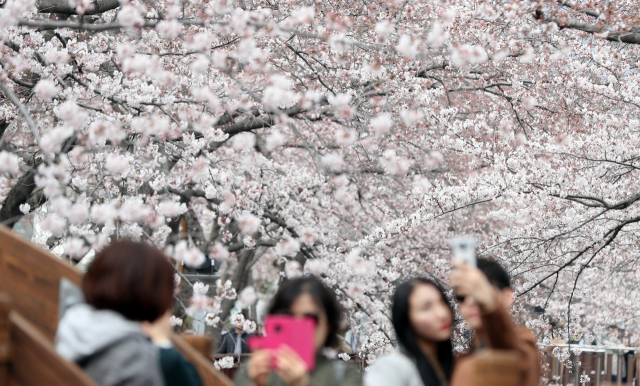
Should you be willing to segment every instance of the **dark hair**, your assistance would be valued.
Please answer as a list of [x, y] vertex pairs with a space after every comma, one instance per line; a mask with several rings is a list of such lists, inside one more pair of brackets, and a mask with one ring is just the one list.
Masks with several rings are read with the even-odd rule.
[[106, 309], [116, 311], [129, 320], [142, 321], [154, 321], [170, 309], [173, 300], [174, 280], [174, 268], [163, 253], [149, 244], [127, 240], [114, 242], [98, 253], [96, 257], [89, 267], [83, 279], [82, 288], [87, 303], [97, 309]]
[[496, 261], [487, 259], [482, 257], [477, 257], [477, 266], [485, 275], [488, 279], [491, 284], [501, 290], [508, 288], [511, 288], [511, 280], [510, 276], [501, 264]]
[[319, 307], [323, 309], [327, 317], [329, 329], [327, 339], [324, 344], [325, 347], [335, 347], [339, 344], [338, 335], [337, 335], [344, 312], [343, 308], [338, 301], [334, 291], [326, 286], [320, 279], [312, 275], [285, 281], [281, 284], [273, 299], [269, 310], [269, 314], [277, 314], [289, 311], [296, 298], [302, 294], [308, 294], [312, 297]]
[[[392, 323], [401, 349], [414, 359], [424, 385], [436, 385], [441, 383], [433, 367], [418, 345], [414, 330], [411, 324], [409, 314], [410, 308], [409, 299], [411, 294], [416, 287], [421, 284], [425, 284], [430, 285], [436, 288], [449, 308], [453, 318], [455, 314], [443, 290], [438, 284], [431, 280], [426, 278], [415, 278], [403, 283], [397, 287], [393, 297], [392, 312]], [[453, 345], [451, 339], [437, 343], [437, 356], [447, 379], [450, 380], [453, 366]]]

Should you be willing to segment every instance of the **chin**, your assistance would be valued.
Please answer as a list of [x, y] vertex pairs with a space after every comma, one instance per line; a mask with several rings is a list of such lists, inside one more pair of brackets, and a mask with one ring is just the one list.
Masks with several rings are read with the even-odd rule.
[[438, 335], [438, 337], [437, 341], [441, 342], [446, 341], [450, 339], [452, 334], [451, 333], [449, 330], [448, 332], [444, 332]]

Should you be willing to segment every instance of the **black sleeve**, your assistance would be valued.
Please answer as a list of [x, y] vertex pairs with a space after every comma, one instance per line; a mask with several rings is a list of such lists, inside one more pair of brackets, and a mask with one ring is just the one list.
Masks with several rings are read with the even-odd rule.
[[228, 343], [229, 336], [230, 334], [228, 333], [221, 336], [222, 338], [221, 346], [218, 352], [218, 354], [230, 354], [233, 353], [228, 350], [230, 346]]
[[201, 380], [194, 366], [190, 363], [176, 350], [172, 348], [166, 349], [164, 348], [160, 350], [160, 359], [163, 373], [165, 378], [166, 386], [202, 386]]

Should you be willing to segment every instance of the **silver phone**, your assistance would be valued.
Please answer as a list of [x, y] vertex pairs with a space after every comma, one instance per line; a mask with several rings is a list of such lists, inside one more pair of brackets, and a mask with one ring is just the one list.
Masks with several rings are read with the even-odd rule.
[[477, 266], [476, 253], [475, 249], [476, 245], [475, 239], [471, 236], [459, 236], [451, 239], [450, 243], [452, 251], [452, 259], [465, 263], [470, 266], [475, 267]]

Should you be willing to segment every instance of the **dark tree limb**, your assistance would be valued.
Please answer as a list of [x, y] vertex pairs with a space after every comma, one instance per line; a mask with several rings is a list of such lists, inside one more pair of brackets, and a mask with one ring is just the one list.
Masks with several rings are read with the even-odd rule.
[[623, 43], [640, 45], [640, 32], [637, 28], [633, 28], [629, 31], [626, 32], [622, 31], [612, 31], [606, 28], [608, 26], [601, 26], [582, 22], [570, 19], [558, 18], [551, 16], [547, 16], [539, 10], [536, 13], [535, 17], [543, 22], [554, 22], [561, 28], [572, 29], [594, 34], [608, 34], [604, 38], [610, 41]]
[[19, 208], [22, 204], [26, 203], [35, 188], [35, 180], [36, 168], [29, 170], [23, 174], [9, 192], [0, 211], [0, 222], [9, 227], [12, 227], [23, 215]]
[[418, 77], [424, 78], [428, 78], [428, 77], [427, 73], [432, 70], [439, 69], [444, 69], [449, 66], [449, 62], [444, 61], [440, 63], [431, 64], [424, 67], [417, 71], [415, 76]]
[[[75, 7], [71, 7], [68, 0], [41, 0], [38, 5], [38, 12], [43, 13], [55, 13], [71, 15], [76, 15], [77, 13]], [[83, 14], [88, 15], [93, 15], [102, 13], [116, 8], [120, 6], [119, 0], [95, 0], [92, 2], [93, 6], [92, 10], [88, 10]]]

